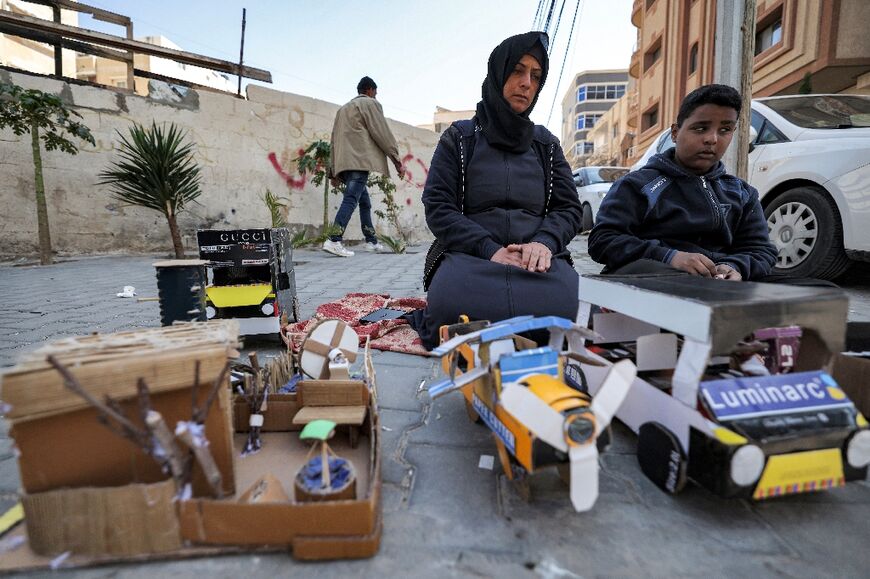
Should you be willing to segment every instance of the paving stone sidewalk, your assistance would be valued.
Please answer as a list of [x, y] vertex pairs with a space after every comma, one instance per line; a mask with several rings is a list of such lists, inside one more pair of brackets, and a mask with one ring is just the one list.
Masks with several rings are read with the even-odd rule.
[[[581, 516], [572, 511], [566, 488], [554, 473], [542, 473], [532, 478], [532, 502], [524, 502], [498, 472], [478, 468], [479, 457], [496, 452], [488, 429], [468, 422], [460, 396], [446, 396], [433, 404], [417, 386], [441, 375], [433, 359], [392, 353], [375, 352], [382, 431], [384, 530], [379, 554], [370, 560], [302, 564], [282, 553], [238, 555], [66, 571], [67, 576], [97, 577], [308, 576], [406, 577], [483, 576], [517, 577], [640, 576], [864, 577], [870, 567], [870, 485], [865, 481], [829, 492], [789, 497], [768, 502], [726, 501], [694, 486], [675, 498], [663, 494], [640, 473], [635, 454], [636, 438], [626, 429], [616, 424], [612, 448], [601, 456], [601, 495], [594, 510]], [[115, 297], [125, 285], [133, 285], [140, 296], [156, 296], [153, 256], [79, 257], [50, 267], [0, 266], [0, 367], [11, 365], [22, 354], [52, 339], [94, 331], [107, 332], [159, 325], [158, 304]], [[310, 317], [316, 306], [354, 291], [383, 292], [396, 297], [423, 296], [421, 276], [425, 247], [417, 247], [404, 255], [358, 253], [346, 260], [315, 250], [296, 251], [296, 278], [302, 318]], [[0, 508], [13, 505], [18, 487], [17, 468], [4, 422], [0, 420]], [[862, 269], [842, 283], [851, 297], [850, 320], [870, 320], [870, 276]], [[600, 268], [586, 257], [584, 237], [571, 244], [578, 272], [597, 273]], [[267, 356], [278, 351], [274, 342], [259, 339], [245, 344]]]

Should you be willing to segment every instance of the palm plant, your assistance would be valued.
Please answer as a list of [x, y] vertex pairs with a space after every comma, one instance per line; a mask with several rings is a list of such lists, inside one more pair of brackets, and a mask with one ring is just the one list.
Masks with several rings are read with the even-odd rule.
[[129, 130], [129, 138], [117, 131], [120, 139], [119, 152], [121, 159], [99, 174], [101, 185], [112, 185], [111, 193], [113, 198], [125, 204], [149, 208], [164, 214], [169, 226], [176, 258], [184, 258], [184, 252], [176, 218], [186, 205], [200, 196], [200, 169], [193, 157], [194, 143], [184, 142], [186, 134], [173, 123], [159, 126], [153, 120], [150, 128], [135, 123]]
[[271, 221], [271, 227], [276, 228], [286, 227], [287, 223], [281, 211], [287, 207], [287, 203], [280, 197], [271, 192], [271, 190], [267, 189], [262, 197], [263, 201], [270, 213]]

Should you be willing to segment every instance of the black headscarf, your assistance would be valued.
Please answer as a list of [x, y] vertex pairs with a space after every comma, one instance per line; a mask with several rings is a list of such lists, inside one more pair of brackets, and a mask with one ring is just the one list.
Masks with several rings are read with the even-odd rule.
[[[489, 58], [487, 75], [482, 84], [482, 99], [477, 105], [476, 116], [490, 145], [497, 148], [517, 153], [528, 150], [533, 139], [534, 124], [528, 118], [535, 105], [546, 80], [548, 68], [548, 59], [547, 54], [548, 38], [545, 32], [529, 32], [508, 38], [495, 48]], [[529, 108], [522, 114], [515, 113], [503, 95], [503, 91], [506, 80], [520, 60], [526, 54], [530, 54], [537, 59], [542, 69], [542, 74], [539, 88]]]

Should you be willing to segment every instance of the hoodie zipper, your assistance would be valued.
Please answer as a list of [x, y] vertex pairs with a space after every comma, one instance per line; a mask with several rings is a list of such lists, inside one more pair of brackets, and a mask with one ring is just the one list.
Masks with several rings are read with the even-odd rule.
[[713, 193], [707, 185], [707, 182], [704, 176], [699, 176], [703, 188], [707, 194], [707, 196], [710, 202], [713, 215], [714, 222], [717, 228], [720, 226], [720, 221], [721, 217], [718, 205], [713, 195]]

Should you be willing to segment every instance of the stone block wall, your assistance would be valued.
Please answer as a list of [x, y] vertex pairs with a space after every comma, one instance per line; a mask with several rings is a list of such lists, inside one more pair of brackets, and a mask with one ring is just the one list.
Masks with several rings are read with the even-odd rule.
[[[117, 131], [126, 134], [132, 123], [173, 122], [185, 129], [196, 146], [195, 156], [202, 170], [202, 196], [178, 217], [186, 249], [196, 251], [196, 229], [270, 227], [270, 215], [261, 198], [267, 189], [286, 200], [286, 219], [291, 230], [320, 227], [323, 213], [322, 189], [313, 185], [307, 175], [298, 175], [294, 160], [305, 146], [316, 139], [328, 139], [338, 104], [255, 86], [248, 87], [247, 100], [209, 91], [178, 90], [154, 81], [148, 98], [62, 80], [0, 69], [0, 80], [57, 94], [81, 115], [95, 137], [96, 145], [82, 144], [78, 155], [43, 151], [43, 169], [53, 247], [60, 254], [139, 252], [172, 252], [167, 222], [161, 213], [137, 207], [123, 206], [111, 198], [108, 187], [97, 185], [98, 173], [116, 159]], [[4, 242], [0, 248], [0, 255], [8, 257], [35, 254], [38, 248], [33, 167], [29, 135], [18, 137], [6, 130], [0, 132], [0, 229]], [[420, 197], [438, 134], [389, 120], [411, 179], [400, 182], [392, 175], [398, 187], [394, 197], [402, 209], [399, 220], [415, 241], [432, 239], [425, 223]], [[344, 237], [351, 242], [363, 239], [356, 213]], [[374, 217], [377, 230], [394, 236], [388, 221]], [[331, 194], [329, 212], [331, 221], [342, 198]], [[372, 192], [374, 209], [383, 208], [381, 193]]]

